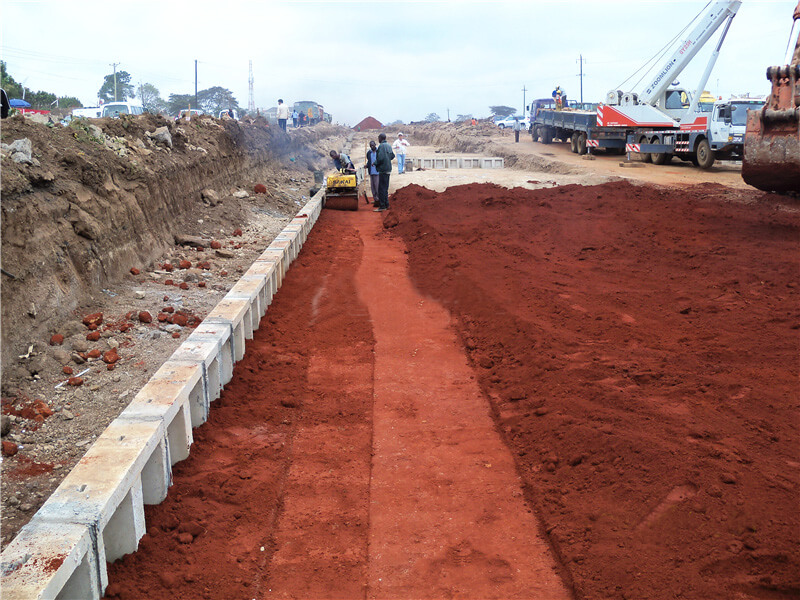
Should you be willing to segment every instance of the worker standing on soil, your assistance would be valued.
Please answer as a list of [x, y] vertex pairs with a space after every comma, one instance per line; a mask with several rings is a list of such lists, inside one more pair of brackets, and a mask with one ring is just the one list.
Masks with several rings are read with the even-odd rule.
[[277, 114], [277, 118], [279, 126], [283, 131], [287, 131], [287, 122], [289, 114], [288, 106], [284, 104], [282, 99], [278, 100]]
[[294, 129], [298, 127], [298, 120], [299, 114], [297, 110], [293, 110], [292, 115], [293, 125]]
[[389, 180], [392, 167], [391, 161], [396, 157], [391, 147], [386, 140], [386, 134], [382, 132], [379, 136], [379, 144], [376, 155], [376, 166], [379, 176], [378, 197], [379, 203], [379, 207], [375, 209], [375, 212], [385, 211], [389, 208], [388, 199]]
[[515, 137], [515, 142], [518, 143], [520, 134], [521, 126], [520, 122], [518, 117], [515, 117], [514, 122], [513, 128]]
[[377, 147], [375, 141], [370, 141], [366, 156], [366, 163], [365, 167], [369, 175], [370, 182], [373, 201], [373, 206], [378, 209], [379, 206], [378, 196], [379, 184], [379, 174], [375, 165], [377, 158]]
[[397, 157], [398, 170], [398, 174], [403, 174], [405, 165], [406, 148], [410, 145], [405, 138], [404, 134], [401, 131], [398, 135], [398, 139], [392, 144], [392, 148]]

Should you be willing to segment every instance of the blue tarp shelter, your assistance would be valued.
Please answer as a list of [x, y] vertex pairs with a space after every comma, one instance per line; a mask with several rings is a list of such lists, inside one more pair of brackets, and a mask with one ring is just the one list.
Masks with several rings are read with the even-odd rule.
[[9, 102], [11, 108], [27, 108], [31, 107], [31, 104], [23, 100], [19, 99], [10, 99]]

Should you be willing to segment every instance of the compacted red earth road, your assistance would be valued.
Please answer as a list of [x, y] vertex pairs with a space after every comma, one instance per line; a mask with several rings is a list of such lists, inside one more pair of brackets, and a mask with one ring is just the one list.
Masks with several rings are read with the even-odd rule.
[[148, 530], [137, 552], [110, 566], [109, 597], [124, 598], [733, 598], [794, 598], [800, 596], [798, 448], [798, 269], [800, 217], [786, 198], [704, 187], [679, 191], [617, 184], [532, 191], [484, 185], [463, 186], [438, 194], [413, 185], [396, 192], [389, 214], [324, 212], [206, 424], [196, 430], [192, 455], [176, 467], [168, 500], [146, 510]]

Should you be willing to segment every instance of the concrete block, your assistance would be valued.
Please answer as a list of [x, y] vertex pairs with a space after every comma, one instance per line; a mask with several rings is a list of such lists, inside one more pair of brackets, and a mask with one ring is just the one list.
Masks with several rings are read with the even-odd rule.
[[[231, 323], [218, 323], [203, 321], [192, 333], [187, 340], [193, 342], [205, 342], [214, 341], [218, 346], [218, 353], [216, 361], [209, 368], [209, 372], [205, 378], [212, 385], [218, 384], [218, 387], [212, 388], [206, 386], [209, 391], [206, 395], [208, 399], [208, 404], [218, 398], [221, 390], [232, 378], [236, 352], [236, 340]], [[193, 416], [193, 426], [197, 425]], [[194, 412], [194, 404], [190, 403]]]
[[87, 525], [73, 523], [46, 523], [35, 515], [21, 530], [0, 556], [2, 567], [2, 598], [10, 600], [79, 599], [96, 600], [102, 597], [104, 588], [100, 576], [101, 565], [105, 572], [105, 562], [99, 559], [96, 539]]
[[433, 169], [434, 167], [434, 159], [428, 158], [422, 158], [421, 161], [422, 168], [427, 169]]
[[[153, 455], [160, 456], [164, 453], [159, 447], [164, 445], [165, 425], [161, 419], [131, 420], [121, 416], [110, 424], [36, 514], [35, 518], [44, 523], [86, 525], [96, 537], [97, 547], [96, 553], [101, 564], [99, 579], [104, 587], [106, 583], [105, 562], [114, 560], [137, 549], [138, 543], [145, 531], [144, 506], [145, 496], [141, 474]], [[148, 489], [147, 496], [151, 501], [165, 495], [164, 482], [170, 480], [169, 466], [161, 463], [157, 489]]]
[[443, 169], [447, 168], [446, 158], [434, 158], [433, 161], [433, 168], [438, 169]]
[[188, 457], [192, 440], [192, 410], [190, 404], [190, 396], [202, 377], [202, 366], [198, 361], [185, 363], [170, 360], [163, 364], [153, 376], [137, 394], [125, 410], [120, 414], [120, 418], [131, 420], [162, 420], [167, 433], [171, 465]]
[[194, 364], [201, 366], [209, 402], [215, 401], [219, 397], [222, 387], [222, 357], [220, 357], [220, 346], [219, 341], [214, 339], [194, 340], [187, 339], [170, 357], [169, 362]]
[[452, 169], [457, 169], [461, 168], [461, 159], [457, 157], [450, 157], [445, 159], [445, 168]]
[[277, 292], [278, 286], [278, 273], [279, 269], [278, 264], [270, 261], [256, 260], [250, 267], [244, 276], [249, 277], [261, 276], [266, 278], [266, 284], [263, 291], [265, 298], [265, 307], [271, 304], [273, 295]]
[[276, 277], [276, 287], [274, 291], [275, 293], [282, 283], [288, 264], [285, 248], [275, 248], [269, 247], [257, 258], [255, 262], [271, 262], [275, 264], [277, 272]]
[[249, 314], [252, 309], [250, 301], [241, 299], [231, 299], [226, 297], [221, 300], [207, 315], [204, 321], [211, 323], [230, 323], [233, 329], [234, 341], [235, 361], [237, 362], [244, 357], [245, 339], [252, 339], [253, 335], [252, 324], [252, 319]]
[[476, 157], [463, 157], [461, 161], [461, 168], [481, 168], [481, 159]]
[[481, 167], [484, 168], [489, 169], [504, 168], [504, 159], [499, 157], [491, 157], [487, 158], [481, 158]]
[[258, 329], [261, 317], [265, 314], [266, 310], [265, 298], [263, 293], [266, 287], [266, 279], [260, 276], [243, 276], [231, 289], [225, 297], [229, 299], [241, 299], [248, 300], [252, 306], [249, 315], [251, 319], [251, 333]]

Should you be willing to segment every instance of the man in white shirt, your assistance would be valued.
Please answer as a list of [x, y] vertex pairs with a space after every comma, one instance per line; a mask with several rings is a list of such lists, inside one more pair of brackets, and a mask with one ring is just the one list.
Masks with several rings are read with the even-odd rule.
[[278, 99], [277, 116], [279, 126], [283, 131], [287, 131], [287, 121], [289, 117], [289, 110], [288, 106], [284, 104], [282, 99]]
[[406, 147], [410, 146], [402, 132], [398, 133], [398, 139], [393, 143], [392, 147], [393, 151], [397, 158], [398, 174], [404, 174], [404, 169], [406, 153]]

